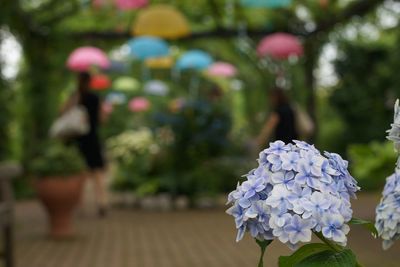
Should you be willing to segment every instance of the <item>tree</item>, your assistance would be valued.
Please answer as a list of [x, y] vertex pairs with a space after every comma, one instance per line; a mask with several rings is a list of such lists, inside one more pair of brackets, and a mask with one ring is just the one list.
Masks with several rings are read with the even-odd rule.
[[335, 68], [340, 80], [331, 97], [331, 102], [345, 123], [345, 135], [347, 143], [365, 143], [375, 140], [384, 140], [386, 131], [392, 121], [393, 107], [394, 102], [400, 93], [400, 81], [399, 77], [393, 74], [393, 70], [398, 69], [399, 47], [400, 32], [386, 32], [385, 36], [393, 36], [396, 38], [389, 38], [388, 43], [385, 39], [367, 44], [359, 40], [353, 41], [342, 41], [339, 46], [343, 56], [335, 61]]
[[12, 33], [18, 38], [22, 46], [25, 66], [21, 78], [25, 81], [22, 86], [23, 112], [21, 127], [24, 155], [23, 162], [26, 162], [34, 156], [47, 137], [47, 130], [50, 122], [54, 115], [53, 108], [55, 98], [51, 97], [55, 89], [51, 87], [53, 77], [64, 77], [60, 73], [58, 58], [60, 40], [57, 32], [54, 31], [54, 26], [61, 21], [67, 16], [76, 12], [78, 6], [77, 1], [66, 1], [66, 4], [62, 4], [58, 1], [47, 1], [35, 8], [30, 7], [29, 2], [6, 0], [1, 10], [2, 24], [7, 26]]

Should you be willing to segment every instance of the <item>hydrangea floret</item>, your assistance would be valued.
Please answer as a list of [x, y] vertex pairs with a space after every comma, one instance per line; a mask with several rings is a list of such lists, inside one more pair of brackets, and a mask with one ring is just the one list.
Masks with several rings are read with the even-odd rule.
[[[400, 157], [399, 157], [396, 165], [395, 172], [386, 179], [386, 183], [383, 191], [381, 200], [376, 209], [376, 221], [375, 226], [379, 235], [384, 240], [382, 245], [385, 250], [389, 248], [393, 245], [394, 241], [400, 239]], [[399, 155], [400, 151], [400, 115], [399, 100], [397, 100], [394, 107], [394, 121], [391, 125], [391, 129], [387, 131], [388, 133], [387, 139], [393, 141], [395, 150]]]
[[293, 140], [294, 143], [285, 144], [281, 141], [275, 141], [267, 148], [260, 152], [257, 167], [244, 176], [245, 180], [232, 192], [228, 195], [228, 204], [232, 206], [226, 212], [234, 217], [237, 230], [236, 242], [241, 240], [247, 231], [259, 243], [265, 241], [269, 244], [273, 240], [278, 240], [293, 249], [298, 248], [300, 244], [310, 242], [313, 232], [323, 241], [339, 251], [347, 242], [347, 235], [350, 229], [348, 224], [352, 218], [351, 198], [355, 198], [359, 188], [356, 181], [350, 174], [348, 170], [348, 162], [338, 154], [326, 152], [322, 154], [314, 146], [302, 141]]

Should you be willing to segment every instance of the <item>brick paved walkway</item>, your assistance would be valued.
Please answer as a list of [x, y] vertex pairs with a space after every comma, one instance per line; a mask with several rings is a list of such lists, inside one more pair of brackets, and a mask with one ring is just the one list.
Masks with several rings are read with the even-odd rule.
[[[132, 210], [113, 210], [106, 219], [100, 220], [88, 215], [79, 217], [76, 221], [77, 235], [72, 239], [60, 241], [56, 241], [45, 237], [45, 216], [39, 204], [35, 202], [18, 203], [17, 210], [16, 254], [17, 262], [17, 267], [189, 267], [226, 267], [255, 267], [258, 256], [258, 249], [249, 237], [237, 244], [234, 242], [235, 234], [233, 223], [230, 217], [224, 214], [223, 210], [174, 212], [161, 213]], [[375, 241], [360, 228], [356, 227], [351, 232], [349, 245], [355, 250], [365, 267], [400, 267], [400, 248], [399, 243], [387, 252], [382, 252], [379, 241]], [[377, 196], [363, 196], [355, 204], [356, 214], [361, 214], [365, 217], [372, 217], [371, 211], [377, 200]], [[274, 242], [269, 249], [266, 266], [271, 267], [276, 266], [278, 255], [291, 253], [288, 249], [278, 242]]]

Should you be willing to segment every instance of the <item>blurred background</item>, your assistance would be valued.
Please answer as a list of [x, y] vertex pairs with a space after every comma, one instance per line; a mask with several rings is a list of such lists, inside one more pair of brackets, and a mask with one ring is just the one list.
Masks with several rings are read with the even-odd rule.
[[[363, 190], [355, 206], [355, 213], [371, 220], [386, 177], [393, 172], [396, 157], [391, 144], [385, 141], [385, 136], [393, 117], [393, 106], [400, 93], [400, 1], [390, 0], [92, 0], [1, 0], [0, 10], [0, 161], [13, 166], [0, 172], [0, 176], [11, 177], [12, 192], [17, 200], [11, 211], [15, 213], [13, 246], [8, 242], [16, 266], [189, 266], [255, 266], [258, 250], [250, 239], [235, 245], [234, 223], [223, 212], [227, 194], [234, 189], [239, 178], [256, 165], [257, 148], [254, 143], [272, 109], [268, 93], [275, 87], [282, 88], [312, 121], [314, 131], [305, 138], [320, 149], [339, 153], [350, 162], [350, 170]], [[76, 73], [88, 70], [91, 74], [90, 88], [101, 100], [101, 112], [106, 118], [98, 131], [107, 165], [106, 173], [109, 213], [100, 221], [94, 214], [96, 195], [90, 183], [80, 184], [78, 192], [55, 193], [77, 197], [69, 202], [80, 203], [75, 220], [75, 234], [67, 238], [47, 238], [47, 216], [37, 200], [40, 180], [68, 180], [65, 176], [83, 171], [83, 163], [78, 152], [49, 136], [49, 130], [60, 115], [60, 108], [77, 89]], [[395, 247], [385, 254], [381, 252], [371, 255], [368, 250], [381, 251], [379, 241], [371, 241], [366, 232], [356, 230], [350, 241], [366, 266], [396, 266], [400, 259]], [[270, 266], [276, 266], [277, 255], [291, 252], [277, 244], [272, 248]], [[44, 204], [48, 212], [58, 213], [57, 208]]]

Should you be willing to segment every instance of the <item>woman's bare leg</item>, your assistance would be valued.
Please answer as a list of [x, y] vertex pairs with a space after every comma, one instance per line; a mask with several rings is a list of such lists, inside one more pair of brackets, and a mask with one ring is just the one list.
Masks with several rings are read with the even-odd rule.
[[101, 216], [105, 216], [107, 205], [108, 207], [108, 198], [105, 179], [106, 177], [106, 170], [104, 169], [100, 169], [98, 170], [94, 170], [92, 173], [92, 178], [93, 180], [95, 193], [96, 203], [98, 205], [99, 211], [99, 215]]

